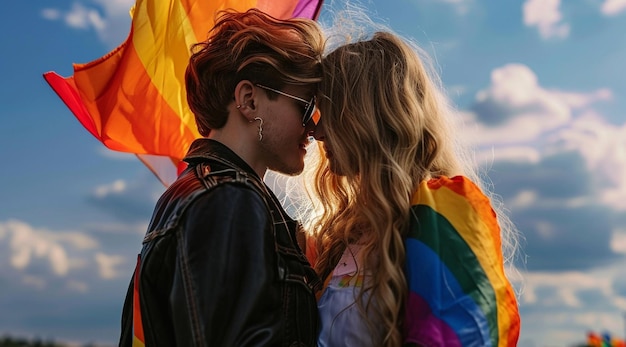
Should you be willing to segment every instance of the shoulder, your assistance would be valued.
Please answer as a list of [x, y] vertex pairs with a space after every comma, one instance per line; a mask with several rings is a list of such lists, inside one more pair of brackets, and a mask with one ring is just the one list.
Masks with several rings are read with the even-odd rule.
[[256, 216], [261, 217], [269, 213], [266, 207], [267, 198], [263, 195], [262, 191], [247, 179], [239, 177], [233, 177], [223, 174], [212, 174], [208, 176], [202, 176], [189, 172], [180, 176], [177, 181], [172, 184], [161, 197], [157, 205], [158, 214], [162, 220], [156, 222], [167, 227], [178, 225], [185, 216], [194, 215], [193, 219], [206, 220], [222, 216], [233, 211], [238, 211], [242, 214], [247, 211], [253, 212]]
[[191, 202], [181, 218], [180, 225], [184, 231], [185, 238], [198, 247], [206, 242], [226, 242], [232, 245], [239, 244], [239, 241], [254, 242], [260, 245], [264, 244], [264, 240], [268, 242], [269, 233], [258, 232], [271, 227], [271, 215], [263, 199], [258, 192], [249, 187], [231, 183], [223, 183], [197, 197]]
[[[412, 210], [412, 220], [422, 227], [431, 230], [447, 230], [453, 234], [457, 234], [465, 238], [477, 239], [481, 238], [499, 240], [500, 229], [496, 213], [489, 198], [481, 190], [476, 184], [466, 177], [460, 176], [450, 177], [441, 177], [421, 182], [411, 200]], [[420, 232], [420, 238], [426, 235]]]
[[464, 176], [455, 176], [453, 177], [442, 176], [428, 180], [423, 180], [411, 198], [411, 205], [425, 204], [430, 205], [435, 205], [439, 204], [452, 203], [456, 201], [465, 201], [472, 204], [480, 204], [489, 203], [489, 198], [483, 192], [479, 186], [468, 178]]
[[196, 165], [195, 169], [190, 171], [185, 180], [182, 176], [178, 181], [192, 181], [188, 184], [182, 183], [181, 186], [190, 186], [187, 199], [190, 205], [213, 203], [220, 205], [223, 202], [228, 202], [229, 205], [236, 204], [242, 205], [251, 204], [258, 205], [259, 203], [267, 200], [266, 193], [262, 182], [257, 179], [253, 178], [247, 173], [221, 164], [216, 164], [207, 162]]
[[482, 193], [478, 185], [471, 180], [467, 177], [458, 175], [453, 177], [441, 176], [427, 180], [425, 180], [420, 183], [419, 190], [423, 191], [426, 190], [435, 191], [439, 189], [448, 189], [458, 193], [477, 191]]
[[239, 182], [223, 182], [208, 190], [202, 192], [190, 205], [189, 209], [205, 209], [208, 205], [213, 210], [221, 212], [231, 210], [235, 213], [243, 214], [247, 211], [260, 209], [266, 211], [266, 199], [259, 190], [250, 184], [246, 184]]

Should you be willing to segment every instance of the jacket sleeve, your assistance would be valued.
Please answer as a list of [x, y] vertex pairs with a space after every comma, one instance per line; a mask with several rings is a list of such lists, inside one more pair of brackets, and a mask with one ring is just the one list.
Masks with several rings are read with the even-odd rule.
[[188, 209], [182, 223], [183, 228], [179, 234], [174, 280], [170, 300], [177, 345], [219, 346], [267, 345], [272, 338], [270, 331], [258, 327], [269, 318], [279, 321], [280, 317], [272, 317], [270, 312], [281, 311], [271, 307], [282, 295], [271, 289], [277, 281], [276, 261], [271, 220], [268, 209], [258, 193], [249, 188], [225, 183], [194, 202]]

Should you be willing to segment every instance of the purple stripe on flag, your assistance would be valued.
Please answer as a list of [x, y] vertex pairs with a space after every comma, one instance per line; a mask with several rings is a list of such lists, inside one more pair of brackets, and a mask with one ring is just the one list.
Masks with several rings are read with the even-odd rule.
[[[446, 323], [438, 318], [433, 314], [427, 302], [421, 297], [415, 293], [411, 292], [408, 299], [407, 306], [407, 315], [405, 331], [405, 343], [416, 343], [423, 346], [438, 346], [461, 347], [462, 345], [455, 333]], [[418, 319], [410, 313], [420, 312]]]
[[291, 17], [299, 17], [303, 18], [316, 19], [318, 15], [319, 10], [321, 7], [323, 0], [300, 0], [297, 4]]
[[[435, 339], [425, 345], [434, 346], [472, 346], [489, 347], [494, 344], [490, 339], [488, 323], [484, 314], [471, 296], [466, 294], [458, 281], [442, 261], [438, 254], [421, 241], [408, 237], [405, 241], [406, 257], [406, 275], [410, 294], [414, 294], [419, 300], [411, 309], [407, 309], [406, 318], [407, 331], [420, 333], [415, 337], [420, 339], [431, 338]], [[454, 340], [448, 341], [444, 340], [439, 342], [436, 339], [449, 336], [448, 330], [454, 334]], [[439, 323], [427, 323], [432, 320]], [[407, 338], [413, 336], [407, 334]]]

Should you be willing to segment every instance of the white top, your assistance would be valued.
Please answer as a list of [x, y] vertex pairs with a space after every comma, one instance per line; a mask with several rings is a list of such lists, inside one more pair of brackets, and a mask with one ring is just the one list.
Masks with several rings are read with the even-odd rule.
[[[318, 306], [321, 319], [321, 330], [318, 340], [318, 347], [333, 347], [358, 346], [362, 347], [373, 346], [374, 336], [381, 336], [381, 332], [368, 329], [356, 306], [356, 298], [362, 287], [364, 277], [367, 282], [369, 276], [364, 276], [365, 271], [358, 261], [361, 245], [350, 245], [346, 249], [332, 274], [329, 282], [318, 302]], [[364, 302], [368, 299], [368, 295], [364, 295], [362, 299]]]

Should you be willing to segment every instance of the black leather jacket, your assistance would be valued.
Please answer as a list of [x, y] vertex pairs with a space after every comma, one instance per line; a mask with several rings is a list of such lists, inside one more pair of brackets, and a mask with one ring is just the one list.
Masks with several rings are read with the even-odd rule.
[[[190, 165], [161, 197], [156, 206], [145, 238], [136, 272], [139, 286], [140, 308], [146, 346], [315, 346], [317, 337], [319, 320], [314, 293], [321, 283], [296, 242], [297, 232], [301, 231], [299, 225], [286, 214], [276, 197], [246, 163], [224, 145], [210, 139], [198, 139], [192, 144], [185, 160]], [[120, 346], [131, 346], [133, 333], [133, 296], [134, 280], [131, 281], [123, 309]]]

